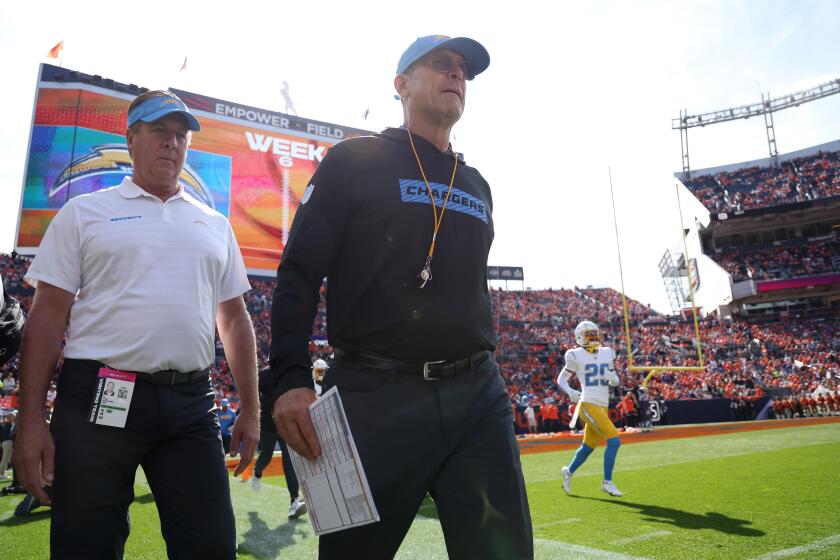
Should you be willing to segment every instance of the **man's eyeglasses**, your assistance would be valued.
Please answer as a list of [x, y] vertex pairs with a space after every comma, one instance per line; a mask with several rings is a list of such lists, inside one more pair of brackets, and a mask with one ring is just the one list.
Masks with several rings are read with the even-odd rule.
[[435, 70], [441, 73], [449, 74], [457, 68], [460, 68], [465, 80], [471, 80], [475, 77], [469, 70], [465, 62], [463, 61], [442, 57], [438, 57], [429, 59], [429, 65]]

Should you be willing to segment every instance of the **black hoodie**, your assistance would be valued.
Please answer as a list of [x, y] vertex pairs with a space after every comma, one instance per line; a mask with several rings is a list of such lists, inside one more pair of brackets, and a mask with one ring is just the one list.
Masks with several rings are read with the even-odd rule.
[[331, 148], [314, 174], [297, 211], [278, 271], [272, 306], [271, 370], [274, 378], [274, 397], [294, 387], [312, 387], [311, 365], [308, 347], [323, 277], [327, 278], [327, 319], [329, 343], [335, 348], [366, 351], [409, 363], [463, 358], [481, 350], [496, 349], [486, 274], [488, 253], [494, 237], [490, 187], [477, 170], [466, 165], [461, 155], [438, 150], [433, 144], [414, 134], [413, 139], [439, 212], [452, 176], [453, 156], [459, 159], [453, 187], [439, 231], [431, 268], [433, 279], [421, 290], [416, 277], [424, 265], [435, 226], [430, 199], [405, 130], [389, 128], [378, 134], [342, 141]]

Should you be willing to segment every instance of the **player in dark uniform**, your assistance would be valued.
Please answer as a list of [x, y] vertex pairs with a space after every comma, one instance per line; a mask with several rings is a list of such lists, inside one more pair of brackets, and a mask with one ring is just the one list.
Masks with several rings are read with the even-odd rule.
[[278, 433], [272, 417], [272, 410], [273, 402], [270, 398], [270, 387], [266, 387], [266, 380], [270, 378], [270, 370], [266, 369], [259, 372], [260, 408], [260, 431], [259, 454], [254, 466], [254, 471], [251, 479], [252, 489], [257, 492], [261, 490], [263, 472], [273, 459], [273, 454], [276, 444], [279, 444], [287, 488], [290, 496], [290, 506], [288, 514], [288, 519], [295, 519], [306, 513], [307, 509], [305, 501], [299, 499], [299, 484], [285, 443]]
[[416, 40], [401, 57], [393, 83], [404, 107], [404, 127], [338, 143], [327, 153], [302, 197], [279, 268], [272, 310], [271, 372], [276, 376], [274, 418], [288, 445], [309, 459], [321, 453], [306, 408], [314, 400], [308, 346], [323, 277], [327, 277], [328, 338], [335, 351], [324, 379], [324, 392], [337, 385], [380, 517], [380, 522], [320, 536], [320, 558], [393, 558], [428, 491], [435, 500], [450, 559], [517, 559], [533, 557], [532, 528], [508, 397], [494, 357], [495, 339], [487, 282], [487, 257], [493, 238], [492, 198], [488, 183], [450, 144], [450, 132], [464, 110], [466, 82], [489, 66], [487, 50], [472, 39], [429, 36]]

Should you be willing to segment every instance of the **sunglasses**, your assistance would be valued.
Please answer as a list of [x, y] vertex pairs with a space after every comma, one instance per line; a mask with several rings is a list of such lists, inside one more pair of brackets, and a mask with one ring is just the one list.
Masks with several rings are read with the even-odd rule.
[[456, 60], [444, 57], [436, 57], [429, 60], [429, 64], [431, 68], [438, 72], [448, 74], [452, 72], [457, 68], [460, 68], [465, 80], [472, 80], [475, 76], [472, 74], [464, 61]]

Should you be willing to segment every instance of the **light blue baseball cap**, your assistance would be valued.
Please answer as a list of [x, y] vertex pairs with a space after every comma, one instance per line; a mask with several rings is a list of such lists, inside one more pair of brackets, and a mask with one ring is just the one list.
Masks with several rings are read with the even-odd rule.
[[151, 97], [130, 111], [128, 117], [128, 126], [130, 127], [138, 121], [149, 123], [153, 122], [171, 113], [181, 113], [186, 120], [188, 129], [194, 131], [199, 131], [201, 127], [199, 122], [189, 111], [186, 105], [174, 94]]
[[471, 79], [488, 68], [490, 61], [489, 54], [485, 48], [475, 40], [464, 37], [458, 37], [454, 38], [443, 35], [431, 35], [417, 38], [405, 51], [400, 58], [397, 67], [397, 74], [402, 74], [414, 63], [430, 52], [440, 49], [448, 49], [456, 52], [463, 56], [470, 74], [466, 79]]

